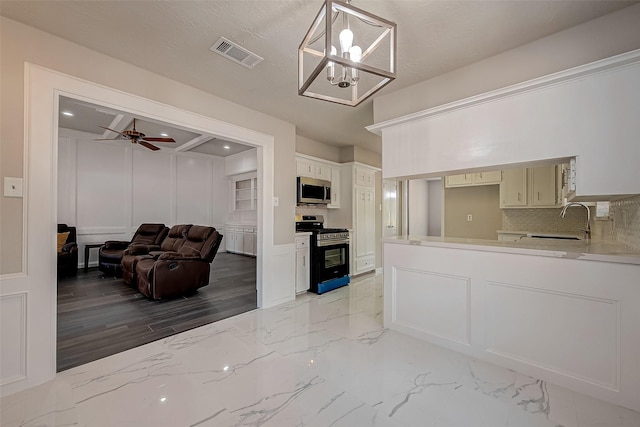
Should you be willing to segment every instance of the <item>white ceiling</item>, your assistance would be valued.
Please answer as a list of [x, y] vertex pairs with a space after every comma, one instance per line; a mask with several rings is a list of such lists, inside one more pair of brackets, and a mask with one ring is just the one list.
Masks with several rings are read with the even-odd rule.
[[[186, 152], [195, 152], [224, 157], [254, 148], [253, 147], [225, 140], [214, 135], [204, 134], [181, 128], [141, 116], [134, 116], [129, 113], [65, 97], [60, 97], [59, 114], [59, 127], [94, 134], [96, 140], [113, 138], [113, 142], [110, 140], [101, 142], [108, 144], [127, 144], [132, 143], [116, 133], [102, 128], [108, 128], [117, 132], [133, 129], [133, 119], [136, 118], [135, 129], [148, 137], [169, 137], [174, 139], [175, 143], [151, 142], [162, 150], [176, 150]], [[72, 116], [64, 114], [69, 112]]]
[[[1, 0], [0, 14], [148, 70], [295, 124], [299, 135], [336, 146], [354, 145], [380, 152], [380, 139], [363, 128], [373, 122], [372, 99], [355, 108], [297, 96], [297, 48], [322, 4], [321, 0], [287, 1], [282, 0], [154, 1], [13, 1]], [[485, 1], [353, 0], [353, 5], [396, 22], [398, 27], [398, 78], [379, 93], [390, 92], [469, 64], [636, 3], [632, 1], [540, 0]], [[221, 35], [265, 58], [254, 69], [249, 70], [208, 50]]]

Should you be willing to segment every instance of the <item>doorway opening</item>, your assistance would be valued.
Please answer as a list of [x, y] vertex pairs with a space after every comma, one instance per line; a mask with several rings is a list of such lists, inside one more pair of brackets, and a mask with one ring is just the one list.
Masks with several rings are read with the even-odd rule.
[[[57, 280], [57, 338], [56, 371], [61, 371], [194, 328], [258, 308], [257, 269], [257, 242], [262, 235], [257, 223], [258, 193], [262, 184], [258, 179], [258, 148], [203, 131], [195, 131], [184, 126], [65, 96], [60, 96], [58, 109], [57, 180], [57, 223], [71, 226], [76, 232], [77, 274], [66, 273]], [[176, 298], [158, 301], [149, 300], [109, 271], [99, 271], [98, 260], [100, 246], [107, 241], [128, 242], [141, 223], [186, 224], [213, 226], [225, 237], [210, 267], [209, 285]], [[243, 256], [233, 249], [226, 253], [228, 223], [250, 225], [252, 239]], [[132, 129], [154, 142], [150, 147], [122, 138]], [[244, 178], [248, 176], [252, 185], [249, 194], [235, 191], [236, 177]]]

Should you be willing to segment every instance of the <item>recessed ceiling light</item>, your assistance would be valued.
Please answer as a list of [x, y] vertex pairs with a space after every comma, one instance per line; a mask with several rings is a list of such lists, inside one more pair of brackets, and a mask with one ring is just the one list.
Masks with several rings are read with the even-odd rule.
[[67, 111], [63, 111], [62, 113], [63, 115], [73, 117], [74, 115], [74, 113]]
[[223, 148], [228, 150], [229, 148], [230, 150], [230, 146], [228, 145], [224, 145]]
[[161, 133], [161, 136], [166, 137], [168, 137], [168, 134], [166, 133]]

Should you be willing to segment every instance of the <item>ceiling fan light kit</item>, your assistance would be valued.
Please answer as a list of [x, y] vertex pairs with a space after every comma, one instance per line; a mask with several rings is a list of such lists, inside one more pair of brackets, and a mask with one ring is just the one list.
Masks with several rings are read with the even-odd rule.
[[[134, 117], [133, 122], [133, 128], [129, 130], [125, 130], [121, 132], [107, 127], [101, 126], [100, 127], [107, 130], [118, 134], [126, 139], [131, 141], [132, 144], [138, 144], [153, 151], [157, 151], [161, 149], [148, 141], [159, 142], [173, 143], [177, 142], [172, 138], [158, 137], [148, 137], [143, 133], [136, 130], [136, 120]], [[103, 138], [101, 139], [95, 139], [98, 140], [120, 140], [120, 138]]]
[[326, 0], [301, 43], [298, 52], [298, 94], [309, 97], [350, 106], [356, 106], [396, 78], [396, 64], [397, 40], [395, 23], [353, 6], [348, 2]]

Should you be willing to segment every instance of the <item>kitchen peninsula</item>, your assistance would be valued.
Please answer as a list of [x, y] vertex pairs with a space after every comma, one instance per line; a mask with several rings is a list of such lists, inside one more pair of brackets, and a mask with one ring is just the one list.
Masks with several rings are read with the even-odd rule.
[[[410, 236], [384, 239], [384, 326], [440, 345], [634, 410], [640, 409], [640, 249], [620, 242], [582, 241], [488, 241]], [[640, 124], [631, 112], [640, 110], [640, 50], [631, 52], [375, 124], [367, 128], [383, 138], [383, 179], [429, 178], [513, 168], [528, 168], [576, 160], [568, 201], [615, 201], [640, 194], [636, 163], [640, 155], [637, 139]], [[626, 227], [637, 212], [637, 202], [630, 202], [612, 227]], [[637, 228], [629, 228], [629, 233], [637, 233]]]
[[640, 321], [640, 255], [614, 243], [553, 242], [531, 243], [487, 241], [468, 239], [396, 237], [384, 239], [384, 324], [388, 327], [472, 356], [491, 362], [635, 409], [640, 406], [640, 372], [636, 361], [640, 359], [639, 327]]

